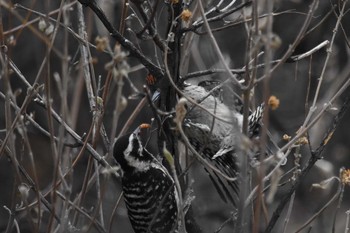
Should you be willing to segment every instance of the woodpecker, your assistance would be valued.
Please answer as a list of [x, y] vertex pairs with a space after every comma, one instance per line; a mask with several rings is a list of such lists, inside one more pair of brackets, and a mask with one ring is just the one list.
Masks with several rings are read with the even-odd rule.
[[179, 206], [178, 205], [178, 193], [174, 186], [174, 180], [165, 167], [150, 153], [143, 147], [140, 135], [145, 126], [141, 124], [134, 132], [125, 135], [116, 140], [113, 153], [116, 162], [120, 165], [122, 172], [122, 186], [124, 198], [128, 212], [128, 216], [135, 233], [144, 233], [148, 232], [155, 233], [176, 232]]
[[[235, 101], [239, 106], [231, 108], [224, 104], [217, 95], [209, 93], [205, 87], [196, 85], [184, 85], [182, 90], [184, 95], [196, 101], [202, 108], [195, 105], [189, 105], [187, 113], [183, 123], [184, 131], [191, 144], [204, 158], [215, 166], [219, 171], [232, 178], [238, 178], [239, 174], [239, 166], [237, 154], [241, 151], [241, 145], [244, 137], [242, 134], [243, 114], [237, 109], [243, 109], [241, 100], [240, 102]], [[209, 176], [222, 199], [226, 202], [230, 201], [235, 207], [238, 201], [238, 197], [239, 185], [238, 181], [231, 182], [221, 176], [217, 172], [206, 169], [209, 174]], [[248, 116], [248, 138], [254, 138], [259, 137], [264, 105], [261, 105], [253, 112]]]

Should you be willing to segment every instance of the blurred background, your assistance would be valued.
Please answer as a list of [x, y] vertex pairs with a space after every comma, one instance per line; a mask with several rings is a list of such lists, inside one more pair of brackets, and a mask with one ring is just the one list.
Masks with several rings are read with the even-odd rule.
[[[117, 232], [132, 232], [123, 201], [116, 205], [121, 193], [120, 181], [113, 179], [109, 172], [96, 166], [88, 152], [82, 148], [57, 119], [49, 119], [47, 108], [41, 104], [50, 99], [52, 107], [66, 124], [84, 140], [94, 122], [93, 113], [98, 112], [98, 106], [91, 107], [86, 86], [86, 75], [81, 50], [84, 42], [79, 33], [78, 2], [74, 1], [1, 1], [0, 8], [1, 21], [0, 110], [0, 140], [7, 140], [7, 149], [0, 154], [0, 231], [5, 233], [9, 223], [15, 224], [8, 232]], [[350, 69], [349, 52], [350, 18], [348, 11], [350, 7], [347, 3], [344, 17], [335, 36], [328, 62], [325, 66], [327, 46], [322, 48], [311, 55], [297, 62], [286, 62], [273, 72], [268, 84], [271, 93], [281, 101], [277, 110], [270, 111], [268, 128], [274, 141], [281, 147], [286, 143], [282, 138], [285, 134], [294, 136], [303, 123], [314, 98], [321, 73], [326, 67], [316, 107], [320, 110], [349, 79]], [[138, 91], [142, 92], [148, 72], [135, 57], [128, 56], [128, 50], [114, 51], [115, 41], [90, 9], [83, 7], [88, 45], [89, 70], [95, 95], [102, 96], [106, 87], [105, 82], [111, 74], [112, 54], [123, 57], [115, 65], [118, 71], [127, 66], [128, 77], [111, 79], [108, 94], [104, 100], [105, 106], [102, 121], [108, 139], [100, 138], [93, 144], [100, 156], [107, 156], [114, 139], [110, 135], [118, 135], [141, 100]], [[320, 189], [312, 186], [339, 174], [340, 168], [350, 168], [350, 114], [349, 110], [341, 121], [319, 160], [297, 188], [286, 232], [294, 232], [329, 201], [337, 192], [338, 184], [334, 181]], [[233, 232], [233, 222], [224, 222], [234, 215], [233, 209], [221, 200], [201, 166], [196, 163], [190, 170], [195, 199], [193, 203], [194, 216], [204, 232], [215, 232], [223, 226], [219, 232]], [[248, 50], [247, 24], [238, 22], [249, 15], [253, 7], [249, 6], [209, 25], [214, 29], [235, 22], [234, 26], [214, 31], [214, 35], [229, 67], [233, 69], [242, 69], [247, 62]], [[296, 38], [305, 20], [312, 0], [274, 0], [273, 33], [279, 43], [273, 51], [273, 60], [281, 58]], [[299, 42], [293, 55], [303, 54], [327, 40], [331, 41], [343, 1], [319, 1], [308, 28], [308, 32]], [[201, 35], [205, 28], [199, 28], [198, 33], [188, 32], [184, 34], [183, 45], [189, 49], [184, 51], [180, 75], [184, 77], [189, 73], [204, 70], [222, 68], [208, 35]], [[126, 17], [124, 35], [156, 65], [164, 66], [162, 56], [151, 38], [138, 38], [136, 34], [141, 30], [137, 1], [131, 1]], [[350, 95], [348, 87], [308, 132], [309, 145], [300, 146], [301, 164], [302, 168], [311, 156], [310, 151], [318, 147], [344, 101]], [[345, 232], [346, 212], [349, 208], [349, 186], [345, 186], [344, 194], [339, 210], [335, 201], [306, 228], [305, 232], [330, 232], [336, 215], [335, 232]], [[97, 2], [117, 29], [121, 23], [123, 1], [101, 0]], [[164, 1], [159, 1], [156, 17], [157, 30], [162, 39], [166, 38], [168, 9]], [[273, 200], [266, 208], [266, 218], [270, 217], [281, 199], [291, 186], [290, 174], [280, 179], [287, 184], [279, 187]], [[146, 103], [126, 131], [130, 131], [141, 123], [151, 123], [153, 116], [149, 107]], [[37, 189], [50, 203], [54, 203], [56, 217], [62, 219], [60, 228], [42, 201], [39, 208], [33, 203], [38, 197]], [[258, 82], [252, 94], [252, 108], [263, 102], [263, 84]], [[52, 131], [56, 138], [54, 146], [50, 138], [24, 115], [16, 120], [19, 108], [25, 104], [23, 111], [47, 132]], [[88, 168], [99, 171], [99, 179], [87, 187], [83, 186]], [[204, 80], [225, 81], [224, 72], [187, 80], [194, 83]], [[272, 232], [283, 232], [287, 205]], [[263, 26], [266, 1], [258, 1], [258, 15], [262, 17], [259, 23]], [[35, 81], [38, 85], [37, 91], [41, 98], [35, 95], [27, 101], [28, 89]], [[194, 18], [183, 24], [195, 22], [200, 16], [193, 1], [189, 6]], [[62, 184], [56, 188], [63, 196], [48, 194], [54, 183], [62, 179]], [[295, 166], [292, 154], [290, 159], [282, 169], [284, 173]], [[204, 1], [207, 10], [215, 6], [219, 1]], [[151, 141], [148, 146], [151, 151], [157, 151], [156, 139]], [[261, 232], [263, 232], [269, 219], [261, 219]], [[73, 201], [83, 193], [82, 201], [72, 205]], [[264, 69], [258, 69], [257, 79], [264, 74]], [[31, 177], [33, 183], [29, 182], [23, 171]], [[108, 44], [102, 50], [97, 47], [104, 43]], [[223, 1], [223, 6], [228, 5], [232, 1]], [[238, 6], [242, 1], [236, 1], [232, 6]], [[185, 44], [191, 38], [190, 46]], [[82, 211], [77, 213], [76, 206]], [[231, 83], [232, 89], [237, 88]], [[156, 135], [150, 132], [154, 139]]]

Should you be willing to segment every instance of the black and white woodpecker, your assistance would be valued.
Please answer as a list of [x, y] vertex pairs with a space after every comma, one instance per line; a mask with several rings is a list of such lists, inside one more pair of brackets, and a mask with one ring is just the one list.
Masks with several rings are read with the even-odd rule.
[[[141, 134], [145, 127], [141, 125], [136, 130], [117, 139], [114, 146], [113, 154], [122, 171], [122, 185], [129, 218], [135, 233], [153, 232], [151, 233], [177, 232], [179, 209], [179, 196], [172, 177], [164, 166], [150, 153], [142, 146]], [[200, 104], [202, 108], [195, 105], [189, 104], [186, 116], [183, 122], [183, 129], [191, 144], [203, 157], [225, 175], [233, 178], [238, 176], [239, 172], [238, 156], [242, 141], [241, 129], [243, 117], [241, 112], [229, 108], [214, 95], [210, 95], [205, 88], [195, 85], [186, 85], [181, 89], [185, 95]], [[237, 205], [239, 185], [237, 181], [229, 181], [216, 172], [206, 168], [214, 185], [222, 199]], [[259, 106], [248, 118], [249, 122], [248, 137], [253, 138], [259, 135], [263, 106]]]
[[[206, 169], [209, 174], [209, 176], [222, 199], [230, 202], [236, 205], [238, 201], [239, 185], [238, 179], [239, 175], [239, 156], [244, 151], [250, 153], [252, 152], [244, 149], [245, 138], [242, 134], [243, 114], [237, 109], [243, 109], [241, 101], [235, 101], [237, 106], [230, 108], [222, 102], [218, 96], [214, 94], [210, 94], [208, 90], [204, 87], [196, 85], [184, 85], [182, 91], [186, 98], [190, 98], [198, 103], [198, 105], [191, 104], [187, 100], [187, 113], [184, 119], [183, 126], [184, 131], [190, 143], [199, 154], [225, 175], [232, 178], [237, 178], [237, 181], [230, 181], [223, 177], [218, 173], [210, 169]], [[251, 139], [259, 137], [261, 126], [261, 121], [263, 114], [263, 104], [253, 112], [251, 112], [248, 118], [248, 137]]]
[[140, 137], [143, 130], [149, 126], [143, 124], [134, 131], [121, 137], [115, 142], [113, 155], [120, 166], [122, 171], [122, 186], [124, 198], [127, 208], [130, 221], [135, 233], [144, 233], [148, 232], [157, 233], [165, 233], [177, 232], [178, 219], [179, 197], [173, 179], [165, 167], [150, 153], [144, 148]]

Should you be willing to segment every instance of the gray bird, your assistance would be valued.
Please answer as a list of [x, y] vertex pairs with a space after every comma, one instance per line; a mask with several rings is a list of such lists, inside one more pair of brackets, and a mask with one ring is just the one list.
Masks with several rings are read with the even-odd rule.
[[[191, 144], [195, 149], [205, 159], [216, 167], [219, 171], [232, 178], [237, 178], [239, 174], [238, 154], [242, 151], [242, 141], [244, 137], [241, 132], [243, 119], [242, 113], [234, 109], [242, 109], [242, 105], [234, 108], [230, 108], [223, 103], [217, 96], [211, 94], [203, 87], [195, 85], [185, 85], [182, 90], [185, 96], [196, 101], [203, 108], [188, 103], [188, 108], [183, 124], [183, 129]], [[238, 201], [238, 196], [239, 186], [238, 181], [229, 181], [216, 172], [207, 169], [209, 176], [222, 199], [226, 202], [229, 200], [235, 207]], [[263, 113], [263, 104], [257, 108], [255, 112], [251, 113], [248, 119], [248, 136], [251, 138], [259, 137], [261, 125], [261, 120]]]

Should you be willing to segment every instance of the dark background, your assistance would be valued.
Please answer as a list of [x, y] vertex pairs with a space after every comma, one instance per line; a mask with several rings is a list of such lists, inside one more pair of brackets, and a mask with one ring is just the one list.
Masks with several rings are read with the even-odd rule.
[[[269, 85], [271, 94], [279, 97], [280, 103], [278, 110], [270, 111], [269, 128], [275, 141], [281, 146], [285, 143], [281, 139], [284, 134], [293, 136], [304, 122], [308, 107], [312, 102], [327, 53], [324, 47], [310, 57], [297, 62], [284, 64], [273, 73]], [[84, 83], [79, 51], [80, 42], [69, 33], [65, 42], [65, 30], [59, 27], [53, 48], [62, 52], [66, 47], [71, 60], [68, 73], [62, 74], [62, 58], [53, 51], [49, 56], [50, 70], [45, 69], [40, 75], [40, 84], [44, 83], [48, 76], [51, 80], [51, 94], [53, 107], [80, 136], [89, 131], [92, 118]], [[350, 112], [348, 111], [342, 120], [323, 154], [323, 159], [316, 164], [297, 189], [289, 224], [286, 232], [293, 232], [328, 202], [336, 192], [337, 185], [330, 185], [323, 189], [312, 188], [312, 184], [320, 182], [334, 176], [338, 176], [340, 167], [350, 168]], [[12, 31], [12, 29], [23, 24], [15, 15], [32, 20], [40, 17], [34, 13], [29, 14], [28, 10], [9, 8], [1, 7], [3, 34], [3, 41], [7, 47], [7, 55], [19, 69], [27, 81], [32, 84], [38, 74], [40, 66], [46, 54], [46, 45], [28, 26]], [[10, 139], [14, 146], [18, 161], [30, 175], [36, 174], [38, 185], [44, 194], [52, 185], [54, 162], [50, 147], [50, 140], [31, 124], [25, 126], [33, 156], [35, 171], [31, 165], [28, 149], [19, 130], [15, 129]], [[190, 172], [196, 198], [193, 204], [194, 214], [204, 232], [214, 232], [230, 215], [232, 209], [219, 199], [212, 185], [199, 164], [195, 164]], [[327, 102], [349, 77], [349, 46], [346, 42], [350, 33], [350, 17], [347, 13], [342, 20], [341, 29], [337, 32], [317, 104], [318, 110]], [[281, 40], [281, 45], [274, 53], [274, 59], [281, 58], [296, 37], [308, 11], [311, 1], [280, 0], [274, 2], [274, 12], [286, 12], [274, 17], [273, 31]], [[340, 13], [336, 1], [320, 1], [309, 28], [319, 25], [299, 43], [294, 54], [301, 54], [313, 48], [325, 40], [331, 39], [337, 18], [334, 12]], [[3, 206], [13, 209], [21, 203], [21, 194], [17, 191], [20, 185], [27, 182], [18, 180], [13, 164], [3, 153], [0, 160], [0, 231], [4, 233], [10, 215]], [[245, 65], [247, 38], [244, 24], [214, 33], [217, 41], [231, 68], [238, 69]], [[221, 67], [209, 41], [207, 36], [195, 36], [195, 42], [192, 47], [188, 72]], [[330, 125], [332, 120], [346, 98], [350, 94], [348, 89], [337, 99], [332, 107], [308, 132], [311, 149], [317, 148]], [[108, 227], [112, 210], [120, 193], [120, 184], [109, 177], [101, 175], [102, 185], [104, 191], [103, 202], [105, 222]], [[4, 72], [4, 63], [1, 64], [0, 91], [5, 94], [9, 90], [4, 79], [9, 79], [11, 93], [17, 93], [15, 99], [20, 107], [27, 93], [27, 88], [13, 71], [7, 77]], [[69, 177], [67, 182], [71, 185], [69, 197], [72, 201], [81, 190], [89, 154], [85, 152]], [[334, 201], [311, 225], [311, 232], [330, 232], [337, 205]], [[96, 36], [108, 35], [90, 9], [84, 9], [89, 41], [94, 45]], [[7, 1], [8, 4], [18, 3], [38, 12], [45, 14], [60, 7], [57, 1]], [[113, 221], [113, 232], [132, 232], [123, 201], [118, 208]], [[109, 55], [91, 48], [92, 57], [97, 59], [94, 68], [96, 81], [100, 76], [103, 84], [108, 72], [104, 65], [110, 61]], [[111, 86], [103, 121], [108, 136], [110, 135], [117, 88], [116, 81]], [[34, 232], [29, 219], [38, 219], [35, 207], [15, 213], [15, 217], [22, 232]], [[349, 208], [349, 187], [346, 185], [342, 202], [338, 211], [335, 232], [344, 232], [346, 213]], [[115, 26], [120, 22], [121, 7], [118, 1], [99, 1]], [[48, 129], [47, 112], [32, 100], [25, 111], [34, 115], [35, 119], [43, 128]], [[60, 109], [62, 98], [59, 87], [54, 79], [55, 72], [67, 79], [68, 89], [66, 98], [69, 112], [65, 117]], [[152, 44], [152, 40], [140, 41], [129, 31], [125, 36], [134, 42], [138, 42], [144, 54], [155, 62], [156, 58]], [[117, 135], [141, 99], [128, 99], [127, 109], [122, 112], [118, 122]], [[94, 213], [97, 202], [96, 191], [93, 187], [87, 194], [82, 207], [89, 213]], [[130, 79], [141, 91], [147, 74], [145, 68], [128, 75]], [[5, 100], [0, 97], [0, 138], [4, 140], [6, 133]], [[267, 206], [269, 217], [290, 186], [288, 184], [279, 188], [273, 203]], [[133, 127], [141, 123], [149, 122], [153, 116], [147, 104], [133, 123]], [[75, 4], [69, 14], [68, 26], [77, 33], [77, 10]], [[89, 220], [80, 215], [77, 225], [77, 231], [96, 232], [94, 228], [85, 228]], [[61, 159], [75, 158], [80, 151], [79, 147], [65, 149]], [[164, 38], [165, 26], [160, 23], [166, 19], [166, 10], [159, 8], [159, 29], [160, 33]], [[307, 145], [301, 147], [301, 163], [303, 167], [310, 156], [310, 149]], [[256, 103], [262, 102], [263, 89], [260, 82], [256, 87], [254, 98]], [[282, 232], [287, 205], [273, 232]], [[133, 94], [129, 81], [124, 80], [123, 94], [126, 98]], [[40, 232], [47, 232], [48, 213], [45, 211]], [[129, 20], [126, 25], [136, 31], [141, 27], [133, 20]], [[201, 78], [208, 79], [223, 80], [225, 75], [217, 74]], [[102, 155], [107, 153], [106, 149], [100, 141], [96, 150]], [[127, 62], [132, 67], [139, 64], [138, 59], [128, 57]], [[286, 172], [294, 166], [292, 158], [283, 168]], [[26, 201], [31, 202], [35, 199], [34, 192], [30, 191]], [[232, 232], [232, 223], [219, 232]], [[38, 32], [38, 21], [30, 25]], [[55, 122], [54, 127], [57, 136], [59, 129], [59, 124]], [[72, 138], [65, 133], [64, 139], [73, 142]], [[12, 118], [8, 119], [12, 122], [16, 114], [12, 109]], [[155, 150], [155, 144], [150, 144], [150, 150]], [[262, 219], [262, 230], [267, 223]], [[263, 70], [259, 70], [258, 77], [263, 74]], [[43, 97], [46, 93], [41, 89], [40, 93]], [[115, 41], [111, 38], [110, 44], [114, 45]], [[6, 56], [3, 48], [2, 57]]]

